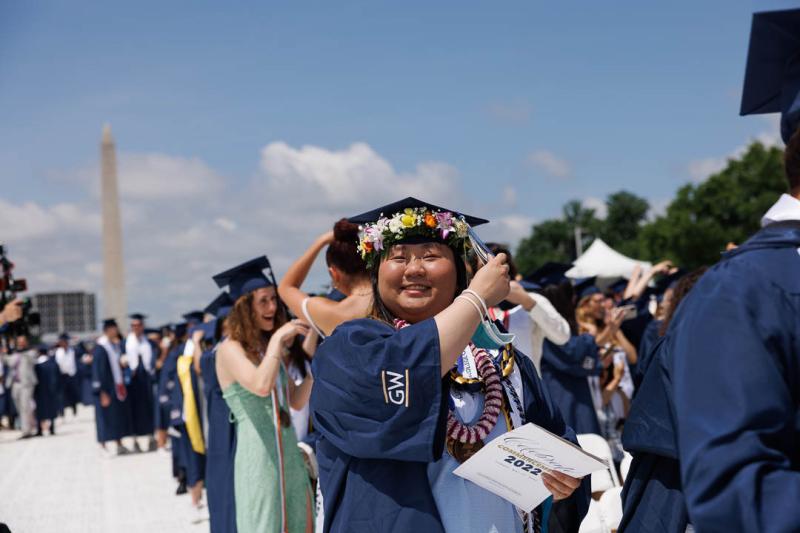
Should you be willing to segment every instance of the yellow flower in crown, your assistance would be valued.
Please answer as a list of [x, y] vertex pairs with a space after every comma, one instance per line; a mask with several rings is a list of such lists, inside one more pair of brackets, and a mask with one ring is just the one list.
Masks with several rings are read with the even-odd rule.
[[401, 221], [404, 227], [408, 228], [415, 227], [417, 218], [412, 208], [406, 208], [403, 215], [401, 217]]

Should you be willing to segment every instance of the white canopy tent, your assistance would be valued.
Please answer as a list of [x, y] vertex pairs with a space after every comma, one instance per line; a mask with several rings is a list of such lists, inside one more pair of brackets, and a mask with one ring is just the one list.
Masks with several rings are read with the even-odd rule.
[[596, 276], [600, 285], [605, 281], [622, 277], [630, 279], [635, 266], [640, 265], [645, 271], [651, 268], [651, 263], [630, 258], [609, 247], [601, 238], [596, 238], [591, 245], [573, 264], [574, 266], [564, 274], [570, 278], [576, 279]]

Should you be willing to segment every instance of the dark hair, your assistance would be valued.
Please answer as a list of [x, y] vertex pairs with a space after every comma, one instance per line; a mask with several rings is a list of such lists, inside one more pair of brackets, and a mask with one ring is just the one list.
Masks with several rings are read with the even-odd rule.
[[558, 313], [566, 320], [569, 325], [572, 335], [577, 335], [578, 329], [576, 318], [576, 309], [573, 286], [568, 281], [564, 281], [559, 284], [550, 284], [543, 288], [540, 292], [553, 306]]
[[790, 189], [793, 194], [800, 192], [800, 127], [792, 136], [786, 146], [784, 153], [784, 166], [785, 174], [789, 184]]
[[683, 276], [677, 283], [673, 290], [673, 294], [669, 304], [665, 318], [659, 330], [659, 335], [664, 336], [673, 318], [679, 304], [685, 297], [708, 269], [708, 266], [702, 266]]
[[[378, 287], [378, 272], [381, 261], [376, 261], [373, 266], [369, 271], [373, 294], [373, 301], [370, 316], [379, 320], [392, 324], [396, 317], [392, 314], [381, 299]], [[453, 253], [456, 270], [456, 286], [453, 298], [467, 288], [468, 284], [468, 280], [465, 260], [462, 254], [461, 254], [453, 248], [449, 247]]]
[[328, 247], [325, 255], [327, 266], [337, 268], [349, 276], [358, 277], [367, 277], [366, 265], [359, 255], [357, 249], [357, 245], [359, 230], [357, 225], [350, 222], [343, 218], [335, 223], [333, 229], [334, 239]]
[[507, 264], [509, 268], [509, 276], [511, 280], [515, 280], [518, 274], [518, 270], [514, 262], [510, 249], [505, 245], [497, 243], [491, 242], [486, 245], [494, 255], [499, 255], [497, 254], [504, 253], [507, 257]]

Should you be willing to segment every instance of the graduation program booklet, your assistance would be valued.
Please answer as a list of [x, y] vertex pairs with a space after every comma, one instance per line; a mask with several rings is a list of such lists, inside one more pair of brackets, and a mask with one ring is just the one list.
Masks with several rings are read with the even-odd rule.
[[541, 474], [555, 470], [574, 477], [582, 477], [593, 472], [606, 469], [607, 465], [604, 461], [584, 451], [574, 444], [532, 423], [528, 423], [489, 442], [483, 448], [457, 468], [454, 473], [507, 500], [522, 510], [531, 511], [551, 495], [541, 479]]

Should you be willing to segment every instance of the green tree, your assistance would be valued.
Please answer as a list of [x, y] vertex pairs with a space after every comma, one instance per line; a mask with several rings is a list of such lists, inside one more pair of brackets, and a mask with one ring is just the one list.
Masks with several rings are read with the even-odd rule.
[[606, 201], [607, 209], [607, 216], [601, 223], [599, 235], [611, 247], [628, 256], [636, 257], [640, 255], [640, 245], [638, 237], [650, 207], [648, 201], [627, 191], [619, 191], [608, 196]]
[[766, 211], [787, 188], [782, 165], [782, 150], [756, 142], [751, 144], [741, 157], [729, 160], [726, 168], [697, 185], [688, 184], [680, 188], [664, 214], [642, 228], [638, 237], [639, 247], [645, 259], [658, 260], [665, 257], [688, 269], [716, 263], [727, 242], [741, 243], [759, 228], [760, 219]]

